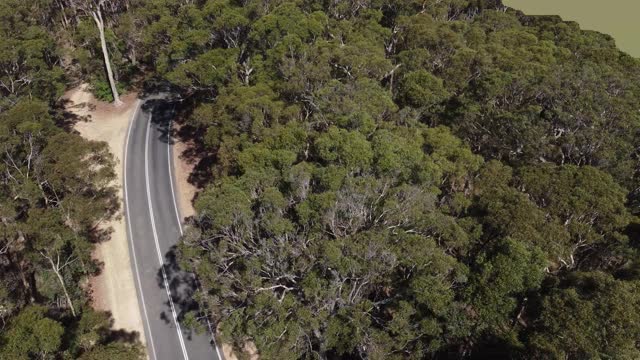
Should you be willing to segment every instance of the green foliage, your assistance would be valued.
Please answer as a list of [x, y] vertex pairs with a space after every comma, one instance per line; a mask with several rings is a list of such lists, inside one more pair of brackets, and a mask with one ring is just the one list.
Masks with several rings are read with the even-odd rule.
[[423, 142], [419, 134], [401, 133], [396, 134], [386, 130], [381, 130], [376, 132], [372, 140], [372, 146], [375, 150], [374, 157], [376, 171], [379, 175], [396, 179], [400, 182], [407, 182], [419, 180], [426, 163], [425, 155], [422, 149]]
[[314, 144], [319, 159], [328, 163], [333, 163], [345, 168], [350, 171], [367, 170], [370, 166], [373, 156], [370, 144], [363, 135], [356, 132], [331, 127], [328, 131], [317, 139]]
[[4, 335], [2, 339], [3, 345], [0, 351], [1, 356], [14, 359], [28, 359], [33, 356], [44, 357], [48, 354], [57, 352], [62, 343], [63, 327], [60, 323], [50, 318], [46, 317], [46, 308], [39, 306], [31, 306], [24, 309], [12, 322], [8, 331]]
[[[95, 97], [99, 100], [106, 102], [113, 102], [113, 94], [111, 90], [109, 82], [106, 80], [96, 79], [90, 83], [90, 89]], [[116, 86], [120, 95], [122, 95], [125, 89], [122, 83], [118, 82]]]
[[65, 75], [59, 64], [60, 50], [56, 48], [54, 38], [44, 27], [39, 25], [28, 2], [9, 0], [0, 4], [0, 58], [0, 109], [4, 109], [16, 102], [22, 97], [29, 97], [47, 101], [61, 96], [65, 87]]
[[427, 71], [423, 70], [420, 70], [408, 73], [404, 77], [400, 87], [398, 95], [403, 104], [419, 108], [427, 108], [435, 105], [447, 99], [449, 96], [443, 86], [442, 80], [436, 77]]
[[[199, 275], [206, 294], [203, 299], [226, 339], [239, 349], [250, 339], [264, 358], [369, 358], [376, 359], [492, 357], [497, 354], [507, 358], [637, 358], [635, 327], [626, 325], [619, 314], [626, 312], [637, 318], [635, 279], [617, 280], [618, 274], [634, 277], [630, 267], [638, 253], [630, 227], [636, 222], [625, 199], [636, 185], [636, 133], [640, 128], [637, 110], [639, 63], [616, 50], [607, 39], [552, 18], [529, 18], [504, 9], [498, 1], [447, 0], [435, 2], [315, 2], [303, 1], [249, 2], [211, 1], [194, 5], [146, 5], [139, 9], [156, 14], [145, 31], [150, 53], [160, 60], [152, 65], [192, 100], [185, 113], [213, 161], [210, 182], [197, 198], [198, 215], [179, 246], [181, 264]], [[178, 20], [172, 20], [169, 9], [178, 9]], [[161, 44], [152, 35], [161, 33], [167, 41]], [[587, 276], [591, 285], [574, 279]]]
[[482, 320], [482, 326], [499, 327], [508, 322], [511, 314], [515, 311], [519, 301], [525, 294], [533, 292], [539, 288], [544, 277], [543, 269], [547, 264], [544, 254], [538, 249], [534, 247], [527, 249], [527, 243], [517, 242], [510, 238], [505, 238], [490, 248], [480, 253], [476, 259], [476, 270], [478, 275], [470, 287], [472, 293], [470, 302], [474, 304], [478, 315]]
[[[139, 358], [141, 354], [137, 344], [112, 343], [109, 337], [111, 324], [107, 315], [84, 308], [88, 300], [86, 292], [80, 285], [88, 276], [97, 272], [98, 266], [92, 256], [95, 239], [106, 239], [109, 230], [97, 230], [96, 224], [115, 215], [118, 208], [116, 190], [111, 184], [115, 176], [113, 155], [109, 153], [107, 144], [83, 140], [79, 135], [68, 133], [57, 127], [46, 103], [24, 99], [0, 114], [0, 139], [3, 149], [2, 182], [0, 194], [0, 213], [2, 231], [0, 261], [0, 299], [3, 305], [0, 315], [8, 328], [0, 334], [0, 357], [13, 359], [56, 358], [65, 354], [74, 357], [87, 353], [102, 353], [102, 346], [124, 354], [119, 359]], [[58, 303], [63, 298], [64, 306]]]
[[115, 160], [106, 143], [88, 141], [58, 126], [66, 122], [60, 99], [69, 79], [74, 76], [70, 65], [71, 59], [60, 44], [69, 40], [67, 29], [58, 28], [61, 18], [58, 8], [62, 3], [11, 0], [0, 3], [0, 261], [0, 359], [65, 359], [70, 358], [139, 359], [143, 356], [139, 343], [115, 341], [111, 329], [112, 324], [108, 314], [94, 311], [88, 306], [87, 278], [98, 273], [99, 265], [92, 256], [96, 242], [107, 240], [110, 230], [99, 225], [115, 215], [120, 204], [113, 186]]
[[530, 338], [531, 346], [538, 358], [635, 358], [640, 356], [635, 340], [640, 333], [640, 327], [638, 327], [640, 288], [637, 281], [625, 281], [615, 280], [611, 275], [600, 272], [583, 273], [579, 272], [568, 277], [565, 283], [542, 299], [539, 321]]
[[174, 70], [167, 74], [167, 79], [176, 85], [188, 88], [203, 89], [213, 89], [230, 81], [235, 71], [236, 63], [236, 58], [238, 53], [236, 49], [214, 49], [200, 55], [193, 60], [179, 65]]
[[[252, 340], [263, 359], [547, 358], [638, 358], [637, 224], [632, 211], [637, 211], [640, 62], [618, 51], [610, 38], [551, 17], [527, 17], [492, 0], [393, 1], [206, 1], [146, 0], [109, 7], [106, 39], [119, 82], [129, 82], [138, 71], [168, 81], [184, 100], [183, 114], [208, 162], [200, 165], [210, 180], [195, 202], [198, 213], [179, 246], [180, 264], [199, 275], [204, 292], [201, 299], [226, 338], [237, 350]], [[0, 261], [0, 317], [9, 324], [0, 337], [1, 351], [16, 358], [50, 356], [91, 359], [140, 357], [139, 347], [102, 338], [109, 319], [85, 308], [86, 295], [77, 284], [97, 268], [90, 256], [96, 221], [115, 214], [113, 159], [102, 144], [88, 142], [56, 128], [57, 114], [48, 107], [64, 88], [63, 62], [68, 76], [92, 80], [97, 96], [109, 100], [98, 39], [92, 19], [39, 2], [8, 0], [0, 5], [0, 80], [3, 99], [0, 103], [0, 216], [2, 229]], [[72, 299], [52, 312], [36, 303], [50, 304], [63, 296], [62, 285], [51, 273], [47, 255], [77, 260], [60, 269]], [[71, 45], [72, 52], [59, 51], [54, 40]], [[41, 338], [41, 328], [52, 329], [53, 338]], [[82, 310], [70, 321], [70, 306]]]
[[82, 354], [78, 359], [85, 360], [119, 360], [140, 359], [144, 357], [142, 349], [139, 347], [133, 346], [129, 344], [117, 343], [111, 343], [104, 346], [98, 347]]
[[[113, 96], [107, 94], [108, 82], [98, 29], [92, 16], [68, 13], [66, 22], [70, 22], [71, 28], [61, 29], [58, 33], [62, 41], [71, 45], [62, 47], [66, 53], [66, 57], [73, 60], [75, 66], [66, 68], [68, 74], [83, 80], [91, 85], [92, 90], [98, 99], [105, 101]], [[103, 7], [102, 15], [105, 20], [105, 38], [107, 49], [117, 86], [124, 88], [124, 84], [131, 83], [136, 72], [136, 49], [132, 47], [137, 30], [131, 29], [130, 18], [124, 17], [121, 24], [122, 30], [111, 27], [109, 22], [118, 19], [118, 8], [120, 3], [115, 2], [109, 7]], [[75, 5], [69, 4], [69, 10], [76, 9], [80, 2]], [[127, 53], [134, 50], [134, 54]], [[65, 22], [64, 18], [59, 21]], [[82, 11], [78, 9], [74, 11]]]

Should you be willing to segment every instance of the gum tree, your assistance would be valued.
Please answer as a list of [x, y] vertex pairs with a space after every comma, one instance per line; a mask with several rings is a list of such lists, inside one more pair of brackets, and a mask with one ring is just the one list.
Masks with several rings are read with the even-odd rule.
[[108, 15], [113, 15], [126, 6], [125, 1], [113, 0], [70, 0], [71, 6], [74, 12], [77, 16], [89, 16], [95, 23], [98, 31], [105, 69], [113, 97], [113, 105], [119, 106], [123, 103], [120, 99], [112, 66], [106, 40], [105, 31], [108, 22], [105, 21]]

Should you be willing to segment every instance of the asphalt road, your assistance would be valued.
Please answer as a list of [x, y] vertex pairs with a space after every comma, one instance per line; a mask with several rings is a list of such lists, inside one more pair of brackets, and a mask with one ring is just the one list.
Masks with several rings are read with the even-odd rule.
[[187, 310], [198, 309], [192, 295], [197, 289], [194, 276], [178, 269], [173, 250], [182, 232], [181, 224], [174, 193], [173, 167], [170, 131], [172, 111], [171, 105], [162, 100], [148, 100], [143, 102], [134, 115], [129, 128], [125, 145], [124, 184], [125, 207], [132, 266], [145, 333], [150, 360], [179, 360], [222, 359], [210, 333], [198, 334], [179, 323]]

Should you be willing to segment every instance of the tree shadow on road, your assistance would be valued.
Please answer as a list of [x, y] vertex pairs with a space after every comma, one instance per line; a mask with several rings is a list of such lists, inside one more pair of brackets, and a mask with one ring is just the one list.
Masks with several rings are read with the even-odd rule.
[[193, 168], [188, 178], [189, 183], [200, 189], [210, 182], [212, 174], [212, 168], [216, 161], [216, 154], [206, 147], [204, 143], [205, 130], [194, 125], [187, 120], [192, 116], [195, 107], [192, 99], [181, 102], [176, 102], [173, 117], [172, 137], [182, 143], [186, 144], [186, 148], [182, 153], [178, 154], [180, 158]]
[[172, 143], [172, 139], [169, 132], [170, 130], [170, 125], [174, 112], [175, 104], [169, 101], [162, 99], [152, 99], [146, 101], [142, 107], [142, 110], [151, 114], [151, 127], [157, 131], [153, 133], [162, 143]]
[[[196, 318], [201, 318], [201, 312], [200, 307], [196, 299], [198, 288], [197, 280], [194, 274], [185, 271], [180, 268], [177, 257], [177, 247], [173, 246], [165, 255], [164, 264], [164, 275], [161, 268], [159, 269], [156, 276], [158, 287], [165, 288], [164, 277], [165, 273], [174, 307], [183, 332], [190, 341], [193, 336], [207, 330], [205, 324], [200, 324], [196, 327], [191, 327], [192, 323], [184, 323], [189, 316], [189, 314], [196, 315]], [[166, 323], [173, 323], [173, 317], [171, 305], [167, 300], [165, 309], [160, 316]]]

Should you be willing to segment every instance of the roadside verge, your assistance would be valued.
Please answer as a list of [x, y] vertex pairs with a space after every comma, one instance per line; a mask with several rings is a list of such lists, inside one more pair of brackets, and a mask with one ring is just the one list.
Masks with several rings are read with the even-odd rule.
[[[120, 215], [103, 226], [113, 228], [110, 240], [97, 244], [93, 257], [103, 264], [101, 273], [90, 281], [93, 305], [96, 309], [110, 312], [113, 319], [113, 328], [139, 332], [141, 342], [145, 342], [143, 324], [139, 309], [136, 290], [130, 263], [130, 257], [125, 223], [122, 213], [125, 206], [121, 205]], [[109, 104], [97, 101], [87, 89], [87, 85], [82, 85], [69, 91], [65, 96], [67, 103], [66, 110], [82, 118], [88, 117], [88, 121], [79, 121], [74, 126], [74, 130], [78, 131], [81, 136], [89, 140], [108, 142], [110, 150], [117, 162], [116, 169], [117, 178], [113, 184], [119, 188], [118, 195], [122, 204], [123, 195], [122, 184], [124, 144], [129, 123], [139, 103], [135, 92], [122, 97], [123, 105], [117, 108]]]

